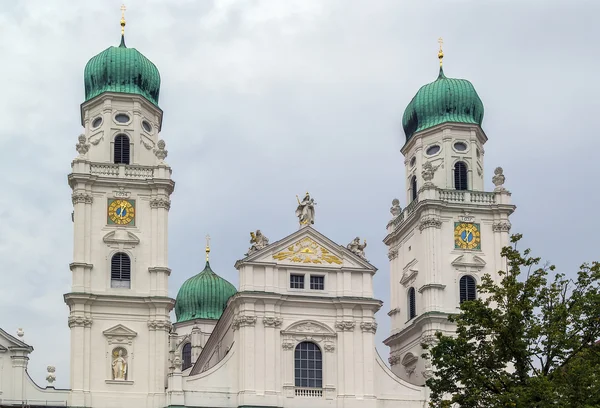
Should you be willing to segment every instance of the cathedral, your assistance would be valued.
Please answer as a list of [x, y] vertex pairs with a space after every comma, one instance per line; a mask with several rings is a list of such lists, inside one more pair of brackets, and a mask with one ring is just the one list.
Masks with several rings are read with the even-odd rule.
[[239, 275], [238, 289], [212, 270], [209, 260], [210, 245], [207, 237], [205, 270], [183, 282], [175, 300], [169, 297], [168, 227], [171, 195], [175, 188], [165, 140], [160, 137], [163, 113], [159, 105], [160, 75], [156, 66], [134, 48], [126, 47], [123, 18], [121, 42], [92, 57], [84, 68], [85, 98], [80, 108], [83, 133], [79, 136], [68, 182], [72, 190], [74, 242], [70, 291], [64, 295], [70, 333], [70, 389], [54, 389], [54, 367], [48, 367], [47, 387], [36, 385], [26, 371], [32, 347], [21, 339], [24, 332], [10, 333], [0, 328], [0, 406], [111, 407], [149, 408], [180, 407], [231, 408], [243, 407], [386, 408], [424, 408], [429, 395], [425, 383], [435, 372], [424, 356], [424, 345], [434, 343], [436, 331], [451, 335], [455, 329], [446, 317], [458, 311], [461, 302], [477, 298], [477, 284], [485, 273], [498, 280], [497, 271], [507, 268], [499, 253], [509, 242], [510, 216], [515, 209], [500, 166], [493, 172], [494, 191], [484, 191], [484, 146], [488, 138], [481, 127], [484, 111], [483, 104], [470, 81], [446, 77], [442, 67], [443, 53], [440, 46], [438, 78], [420, 88], [406, 107], [402, 120], [406, 141], [401, 151], [406, 169], [404, 199], [392, 201], [390, 221], [380, 235], [388, 248], [390, 303], [383, 308], [391, 320], [391, 330], [384, 343], [390, 348], [385, 362], [376, 351], [377, 312], [384, 306], [373, 293], [373, 277], [377, 269], [365, 259], [366, 243], [357, 238], [346, 246], [332, 241], [315, 228], [315, 201], [308, 192], [297, 200], [298, 229], [271, 241], [260, 231], [252, 232], [248, 253], [234, 263]]

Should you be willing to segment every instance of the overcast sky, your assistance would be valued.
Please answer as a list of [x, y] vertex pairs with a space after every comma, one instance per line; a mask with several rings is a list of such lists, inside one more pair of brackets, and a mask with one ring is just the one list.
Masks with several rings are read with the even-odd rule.
[[[380, 342], [388, 335], [388, 258], [383, 239], [393, 197], [405, 203], [401, 117], [405, 107], [419, 87], [437, 77], [437, 38], [444, 37], [445, 75], [472, 81], [485, 105], [484, 129], [489, 139], [485, 149], [485, 178], [489, 191], [494, 168], [502, 165], [517, 210], [512, 218], [513, 232], [521, 232], [536, 254], [556, 264], [561, 272], [574, 273], [581, 262], [598, 259], [598, 162], [599, 72], [600, 4], [597, 0], [416, 1], [376, 0], [280, 0], [200, 1], [128, 0], [126, 44], [139, 50], [159, 67], [162, 79], [160, 106], [165, 111], [162, 137], [166, 141], [176, 186], [170, 213], [170, 293], [174, 298], [182, 282], [203, 268], [204, 235], [212, 236], [211, 263], [215, 271], [237, 285], [238, 279], [233, 263], [247, 251], [249, 231], [259, 229], [273, 242], [297, 230], [295, 195], [310, 191], [318, 203], [315, 228], [343, 246], [357, 235], [369, 241], [367, 256], [379, 270], [375, 277], [375, 296], [384, 301], [377, 337]], [[69, 346], [68, 309], [61, 296], [70, 289], [72, 251], [71, 192], [66, 182], [80, 127], [79, 106], [84, 97], [83, 68], [91, 57], [119, 41], [120, 1], [0, 0], [0, 123], [2, 191], [0, 198], [0, 326], [13, 335], [22, 326], [26, 341], [35, 348], [28, 367], [36, 383], [45, 386], [46, 365], [57, 365], [57, 386], [69, 386]], [[380, 344], [379, 351], [387, 362], [388, 349]]]

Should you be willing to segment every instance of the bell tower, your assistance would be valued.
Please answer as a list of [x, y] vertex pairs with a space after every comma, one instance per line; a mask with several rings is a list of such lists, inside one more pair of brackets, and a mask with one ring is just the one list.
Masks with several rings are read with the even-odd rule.
[[504, 176], [501, 168], [496, 168], [493, 180], [495, 191], [484, 192], [484, 145], [488, 139], [481, 126], [483, 119], [483, 105], [472, 84], [466, 80], [446, 77], [442, 67], [443, 52], [440, 39], [439, 59], [440, 65], [438, 79], [421, 87], [404, 112], [403, 121], [406, 142], [401, 150], [406, 168], [406, 206], [403, 210], [397, 198], [391, 205], [392, 218], [387, 226], [387, 235], [384, 240], [387, 246], [390, 263], [390, 301], [391, 333], [384, 343], [390, 347], [389, 362], [394, 373], [413, 384], [422, 385], [433, 373], [422, 357], [423, 351], [421, 344], [431, 343], [437, 330], [451, 335], [456, 329], [447, 319], [448, 315], [458, 312], [461, 302], [474, 299], [478, 296], [476, 287], [486, 272], [497, 280], [497, 272], [506, 268], [499, 252], [509, 243], [510, 217], [515, 208], [510, 199], [511, 194], [504, 188]]
[[74, 159], [68, 181], [72, 190], [74, 238], [71, 291], [63, 296], [70, 310], [68, 322], [71, 332], [71, 406], [90, 407], [132, 406], [165, 407], [168, 335], [171, 326], [169, 314], [175, 301], [168, 297], [168, 217], [174, 185], [171, 168], [165, 161], [167, 154], [164, 141], [159, 138], [163, 114], [159, 106], [160, 75], [155, 65], [135, 49], [126, 47], [124, 34], [125, 20], [123, 15], [121, 21], [122, 32], [120, 45], [107, 48], [88, 62], [84, 70], [85, 100], [81, 106], [81, 122], [84, 129], [76, 146], [78, 156]]

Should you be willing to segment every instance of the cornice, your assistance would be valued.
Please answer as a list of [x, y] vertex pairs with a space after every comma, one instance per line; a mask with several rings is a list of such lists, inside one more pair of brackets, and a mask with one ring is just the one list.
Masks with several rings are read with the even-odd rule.
[[149, 267], [148, 270], [151, 273], [166, 273], [168, 277], [171, 273], [171, 269], [167, 267]]
[[76, 268], [82, 268], [90, 270], [93, 268], [93, 264], [86, 263], [82, 262], [73, 262], [69, 264], [70, 270], [72, 271]]
[[414, 333], [415, 332], [420, 330], [422, 325], [426, 323], [446, 323], [448, 318], [452, 314], [444, 312], [432, 311], [420, 315], [413, 319], [408, 326], [397, 332], [392, 334], [382, 342], [386, 345], [389, 346], [401, 339]]
[[264, 302], [275, 303], [293, 302], [304, 303], [315, 303], [341, 305], [352, 304], [356, 305], [371, 306], [379, 308], [383, 305], [383, 301], [374, 298], [352, 297], [334, 297], [318, 296], [307, 294], [284, 294], [272, 292], [254, 291], [242, 291], [237, 293], [230, 298], [230, 303], [240, 303], [249, 300], [253, 301], [260, 300]]
[[68, 305], [79, 303], [109, 303], [114, 304], [115, 302], [119, 302], [124, 305], [133, 305], [148, 304], [167, 308], [170, 312], [175, 303], [174, 299], [167, 297], [157, 296], [153, 297], [143, 296], [133, 296], [96, 294], [80, 292], [71, 292], [64, 295], [64, 300]]
[[111, 92], [104, 92], [89, 100], [84, 102], [80, 106], [81, 125], [85, 127], [85, 118], [84, 111], [94, 105], [104, 105], [105, 101], [123, 101], [132, 103], [131, 111], [135, 111], [136, 109], [134, 105], [135, 102], [139, 103], [146, 109], [158, 116], [158, 132], [162, 131], [162, 126], [163, 112], [161, 108], [153, 104], [141, 95], [133, 94], [123, 94]]
[[[96, 185], [113, 187], [117, 185], [125, 187], [133, 187], [150, 189], [157, 188], [162, 188], [170, 195], [174, 190], [176, 182], [171, 179], [155, 178], [146, 179], [110, 177], [94, 175], [87, 173], [70, 173], [68, 176], [68, 181], [71, 188], [75, 187], [77, 182], [81, 182], [91, 186]], [[158, 166], [153, 167], [158, 169]]]

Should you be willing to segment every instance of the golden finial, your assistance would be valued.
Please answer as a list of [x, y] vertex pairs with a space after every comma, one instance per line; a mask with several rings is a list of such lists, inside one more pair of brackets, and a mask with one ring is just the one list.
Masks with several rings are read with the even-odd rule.
[[210, 245], [210, 235], [206, 235], [206, 245], [205, 249], [206, 255], [206, 259], [207, 263], [209, 261]]
[[123, 37], [126, 23], [125, 16], [126, 7], [124, 4], [121, 6], [122, 16], [120, 21], [121, 29], [121, 33]]
[[439, 49], [438, 56], [440, 64], [440, 67], [442, 67], [442, 61], [444, 56], [442, 48], [443, 42], [443, 40], [441, 36], [438, 40], [439, 45]]

